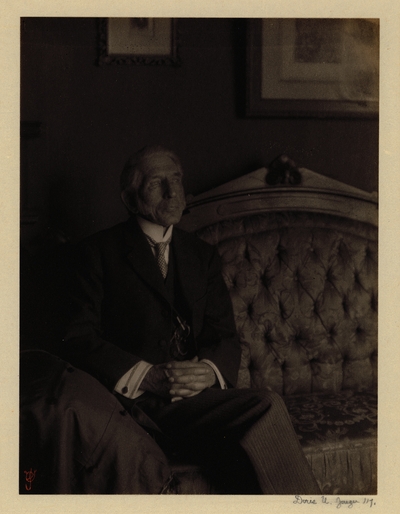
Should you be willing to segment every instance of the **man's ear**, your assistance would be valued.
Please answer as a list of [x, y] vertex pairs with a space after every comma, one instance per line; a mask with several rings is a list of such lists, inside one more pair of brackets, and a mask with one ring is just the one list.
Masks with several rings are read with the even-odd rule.
[[127, 209], [131, 212], [134, 213], [138, 213], [137, 208], [135, 204], [135, 196], [133, 192], [125, 190], [126, 191], [121, 192], [121, 197], [122, 201]]

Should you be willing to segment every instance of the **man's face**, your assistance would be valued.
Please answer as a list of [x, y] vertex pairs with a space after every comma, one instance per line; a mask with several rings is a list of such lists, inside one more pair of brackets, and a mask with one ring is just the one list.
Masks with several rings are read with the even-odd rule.
[[182, 173], [176, 164], [168, 155], [162, 153], [158, 153], [147, 157], [141, 166], [142, 168], [143, 178], [139, 189], [137, 193], [137, 204], [138, 214], [144, 218], [165, 227], [179, 222], [186, 204], [184, 191], [182, 183]]

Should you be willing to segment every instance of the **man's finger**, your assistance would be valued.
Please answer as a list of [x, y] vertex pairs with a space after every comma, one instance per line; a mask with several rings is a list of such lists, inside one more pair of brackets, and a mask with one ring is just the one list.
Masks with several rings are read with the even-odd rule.
[[188, 360], [184, 361], [172, 361], [167, 363], [165, 367], [168, 369], [182, 369], [199, 367], [204, 366], [204, 363], [192, 360]]
[[170, 392], [171, 395], [184, 395], [188, 392], [186, 391], [193, 392], [199, 392], [207, 388], [207, 384], [204, 382], [190, 382], [192, 383], [182, 384], [175, 384], [171, 387]]
[[199, 367], [197, 368], [175, 369], [168, 370], [168, 377], [194, 376], [203, 376], [209, 374], [210, 374], [210, 369], [208, 369], [204, 367]]
[[194, 382], [204, 383], [210, 380], [211, 376], [207, 375], [202, 375], [186, 374], [188, 375], [175, 376], [171, 377], [168, 379], [170, 383], [183, 384], [188, 384]]
[[171, 390], [170, 393], [173, 397], [171, 401], [173, 401], [178, 397], [182, 397], [184, 398], [193, 396], [201, 392], [203, 389], [196, 390], [188, 389], [179, 389], [175, 390]]

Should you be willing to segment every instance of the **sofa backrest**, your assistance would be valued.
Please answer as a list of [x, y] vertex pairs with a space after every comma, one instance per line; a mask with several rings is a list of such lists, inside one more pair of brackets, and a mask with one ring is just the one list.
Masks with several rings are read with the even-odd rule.
[[377, 208], [376, 195], [363, 192], [303, 169], [296, 170], [296, 184], [290, 183], [290, 179], [275, 185], [268, 185], [268, 175], [272, 171], [264, 168], [193, 199], [188, 205], [189, 211], [182, 224], [183, 228], [196, 231], [202, 239], [217, 245], [223, 264], [223, 274], [232, 299], [238, 333], [242, 344], [242, 360], [237, 387], [254, 387], [269, 388], [283, 395], [313, 392], [336, 392], [343, 389], [364, 390], [376, 387], [377, 353]]

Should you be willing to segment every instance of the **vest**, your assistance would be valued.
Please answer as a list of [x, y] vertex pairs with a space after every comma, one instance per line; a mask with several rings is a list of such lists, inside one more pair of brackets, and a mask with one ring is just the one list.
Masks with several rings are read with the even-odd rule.
[[[183, 297], [182, 290], [176, 269], [176, 260], [173, 255], [172, 246], [170, 246], [168, 272], [164, 282], [167, 293], [167, 296], [173, 309], [175, 316], [179, 315], [180, 319], [186, 323], [190, 328], [190, 333], [182, 348], [184, 355], [177, 356], [175, 360], [186, 360], [195, 356], [196, 354], [195, 344], [193, 339], [192, 330], [190, 326], [191, 322], [191, 313], [189, 307]], [[180, 325], [177, 321], [176, 326]]]

